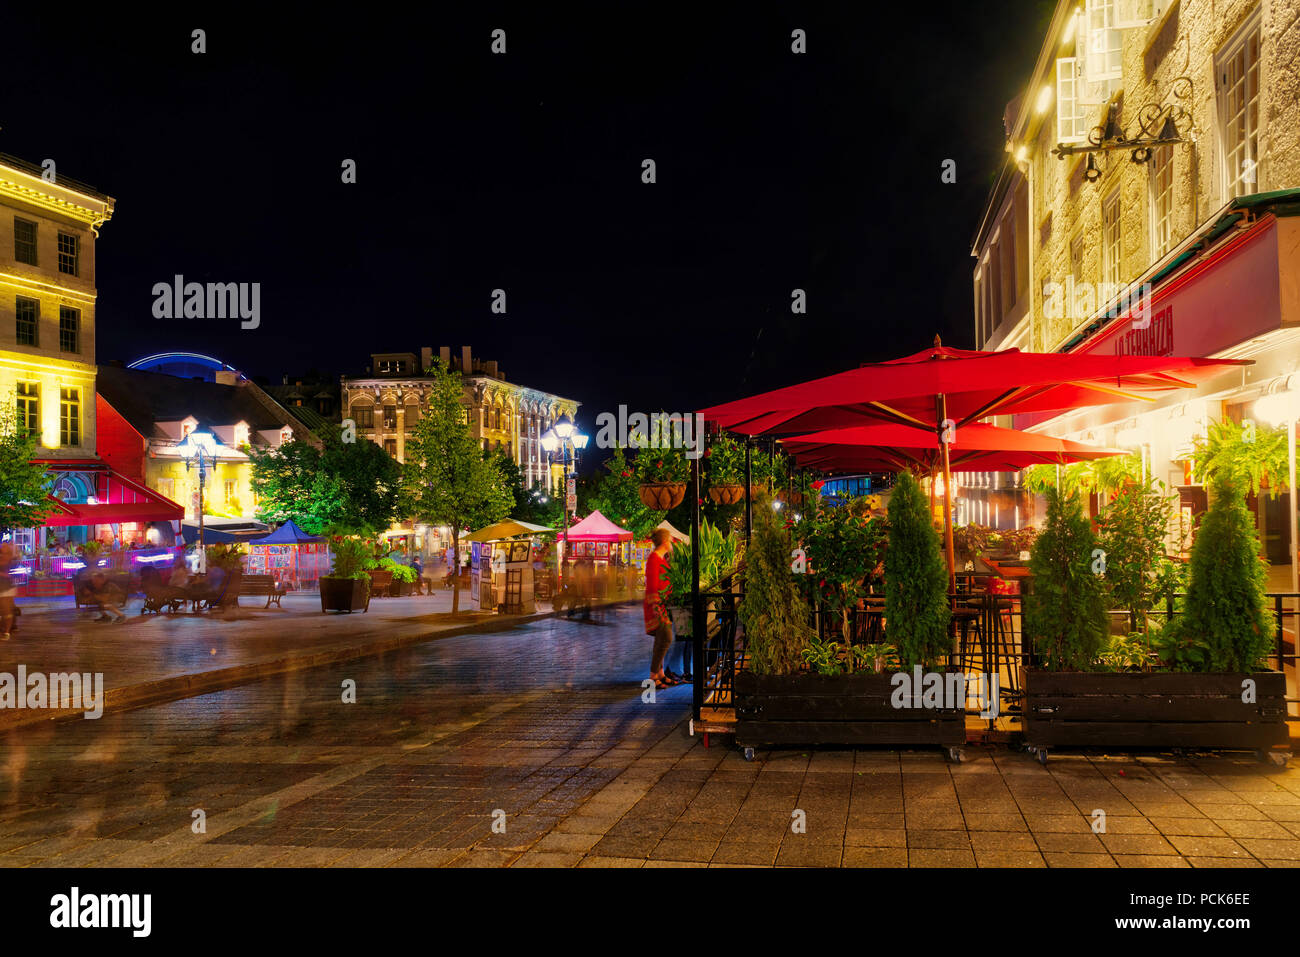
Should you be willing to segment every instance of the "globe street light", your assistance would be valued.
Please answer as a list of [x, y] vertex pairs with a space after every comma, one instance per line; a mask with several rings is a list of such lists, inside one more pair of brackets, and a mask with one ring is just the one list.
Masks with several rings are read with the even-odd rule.
[[540, 438], [540, 442], [548, 457], [557, 451], [561, 451], [564, 468], [565, 488], [563, 534], [559, 568], [559, 584], [563, 584], [565, 559], [568, 552], [569, 504], [568, 485], [571, 473], [571, 466], [576, 466], [577, 452], [586, 448], [590, 437], [577, 430], [572, 420], [566, 415], [555, 422]]
[[186, 463], [186, 473], [197, 463], [199, 479], [199, 496], [198, 507], [199, 533], [198, 537], [199, 549], [198, 572], [206, 573], [206, 556], [204, 534], [204, 487], [208, 465], [215, 465], [217, 442], [209, 432], [194, 431], [189, 433], [178, 447], [178, 451]]

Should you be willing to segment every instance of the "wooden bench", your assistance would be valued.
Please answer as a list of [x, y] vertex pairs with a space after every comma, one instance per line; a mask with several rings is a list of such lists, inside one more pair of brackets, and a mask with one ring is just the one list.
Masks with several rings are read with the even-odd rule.
[[280, 603], [285, 593], [285, 589], [283, 584], [270, 575], [243, 575], [240, 582], [238, 596], [266, 596], [267, 601], [265, 607], [269, 608], [273, 601], [277, 607], [282, 607]]

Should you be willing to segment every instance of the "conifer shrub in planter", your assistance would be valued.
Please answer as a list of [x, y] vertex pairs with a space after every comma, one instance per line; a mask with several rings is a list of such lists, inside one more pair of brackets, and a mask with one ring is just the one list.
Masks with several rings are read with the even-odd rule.
[[1182, 615], [1171, 620], [1152, 641], [1155, 656], [1134, 647], [1129, 654], [1116, 654], [1116, 645], [1135, 644], [1141, 632], [1105, 648], [1105, 614], [1092, 556], [1096, 543], [1077, 503], [1050, 492], [1048, 522], [1033, 548], [1033, 591], [1025, 597], [1024, 632], [1033, 646], [1037, 666], [1024, 672], [1026, 745], [1045, 763], [1049, 747], [1060, 745], [1249, 749], [1280, 764], [1288, 758], [1284, 675], [1264, 668], [1262, 662], [1275, 628], [1265, 594], [1266, 572], [1259, 557], [1259, 537], [1239, 487], [1222, 481], [1213, 488], [1211, 502], [1192, 547], [1191, 580]]
[[[768, 505], [755, 510], [754, 538], [747, 553], [744, 596], [739, 613], [747, 636], [750, 667], [736, 676], [737, 742], [750, 758], [756, 745], [944, 745], [958, 761], [965, 741], [965, 696], [956, 702], [919, 694], [922, 669], [946, 668], [950, 643], [948, 631], [947, 577], [923, 495], [912, 478], [904, 477], [890, 504], [889, 549], [885, 557], [887, 642], [860, 646], [818, 640], [811, 627], [811, 608], [802, 593], [807, 586], [790, 567], [795, 544], [786, 526]], [[872, 557], [841, 546], [862, 537], [846, 511], [842, 516], [823, 516], [804, 529], [808, 535], [822, 534], [821, 563], [808, 569], [818, 582], [855, 576]], [[941, 685], [943, 676], [932, 671], [925, 678]], [[847, 600], [853, 589], [845, 587], [838, 596]], [[916, 683], [916, 695], [899, 693]], [[810, 546], [809, 557], [820, 553], [815, 543]]]
[[336, 535], [331, 542], [332, 562], [331, 575], [320, 577], [320, 591], [322, 612], [350, 612], [354, 610], [367, 611], [371, 592], [370, 588], [371, 582], [366, 567], [372, 560], [370, 547], [364, 542], [354, 537]]

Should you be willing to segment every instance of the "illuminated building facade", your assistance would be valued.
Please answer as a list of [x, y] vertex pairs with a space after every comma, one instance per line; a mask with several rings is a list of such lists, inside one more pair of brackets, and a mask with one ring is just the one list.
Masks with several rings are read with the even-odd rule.
[[[1003, 118], [1008, 158], [986, 206], [972, 245], [975, 340], [978, 348], [1150, 355], [1189, 355], [1252, 359], [1255, 365], [1154, 403], [1122, 403], [1056, 417], [1017, 416], [1014, 425], [1106, 446], [1126, 446], [1140, 452], [1148, 475], [1180, 490], [1184, 509], [1193, 515], [1206, 504], [1192, 458], [1193, 443], [1212, 421], [1249, 419], [1260, 395], [1300, 387], [1286, 379], [1300, 364], [1300, 97], [1294, 66], [1300, 57], [1300, 0], [1073, 0], [1061, 0], [1023, 93], [1008, 105]], [[1256, 514], [1270, 554], [1281, 561], [1290, 551], [1284, 501], [1261, 497]], [[989, 510], [992, 499], [975, 486], [963, 507], [968, 520]], [[983, 488], [1005, 488], [1010, 476], [988, 476]]]

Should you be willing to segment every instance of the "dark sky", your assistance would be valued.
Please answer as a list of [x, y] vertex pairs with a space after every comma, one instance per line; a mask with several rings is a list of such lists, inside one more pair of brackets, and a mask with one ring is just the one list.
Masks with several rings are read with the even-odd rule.
[[[367, 17], [365, 4], [282, 17], [269, 9], [247, 18], [172, 11], [141, 17], [115, 5], [78, 16], [44, 4], [6, 11], [6, 93], [0, 101], [0, 150], [35, 162], [54, 157], [60, 171], [116, 197], [117, 211], [98, 242], [98, 360], [129, 359], [172, 348], [209, 352], [256, 376], [362, 372], [371, 352], [470, 345], [478, 356], [498, 359], [510, 380], [580, 399], [586, 427], [605, 409], [682, 411], [924, 348], [938, 331], [952, 345], [972, 345], [969, 245], [989, 186], [1003, 160], [1002, 110], [1028, 77], [1053, 7], [1050, 0], [936, 3], [918, 5], [912, 23], [884, 22], [875, 3], [634, 5], [577, 6], [438, 4], [423, 19]], [[234, 320], [155, 320], [151, 287], [179, 273], [188, 280], [261, 283], [261, 328], [244, 332]], [[489, 311], [491, 290], [506, 289], [508, 314], [498, 318]], [[791, 315], [790, 294], [807, 290], [808, 315]], [[358, 161], [358, 184], [340, 182], [345, 157]], [[490, 33], [506, 29], [507, 54], [490, 53]], [[207, 31], [207, 54], [189, 52], [195, 27]], [[790, 52], [793, 28], [807, 31], [807, 54]], [[657, 162], [657, 184], [640, 182], [645, 157]], [[957, 184], [940, 182], [945, 158], [957, 161]]]

